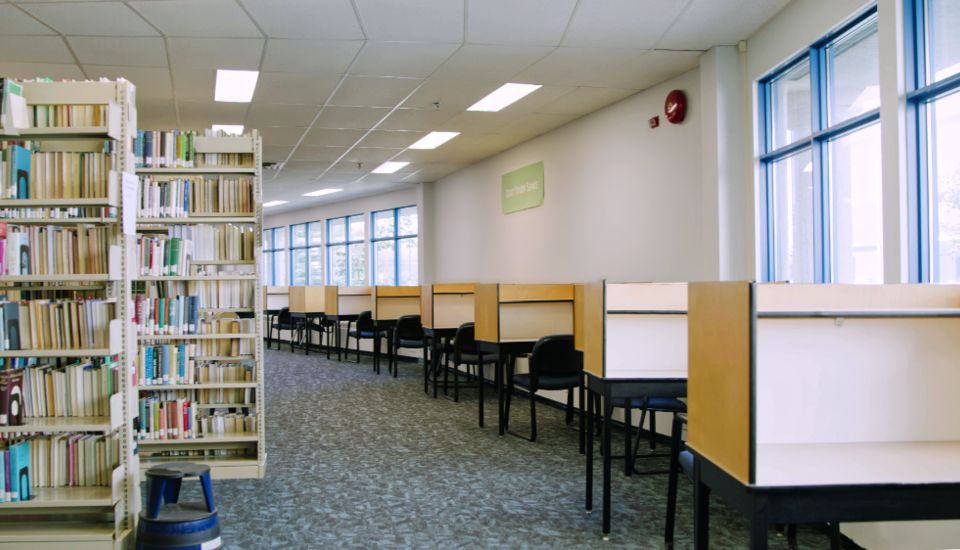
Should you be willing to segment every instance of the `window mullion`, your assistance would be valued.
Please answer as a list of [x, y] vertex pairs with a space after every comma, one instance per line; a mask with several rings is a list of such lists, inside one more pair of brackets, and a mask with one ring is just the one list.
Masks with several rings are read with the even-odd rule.
[[[829, 282], [829, 235], [826, 178], [826, 164], [824, 159], [822, 142], [812, 137], [811, 142], [812, 173], [814, 200], [814, 280], [818, 283]], [[814, 48], [809, 49], [810, 62], [811, 102], [811, 130], [814, 135], [827, 127], [828, 99], [825, 56], [824, 48]]]

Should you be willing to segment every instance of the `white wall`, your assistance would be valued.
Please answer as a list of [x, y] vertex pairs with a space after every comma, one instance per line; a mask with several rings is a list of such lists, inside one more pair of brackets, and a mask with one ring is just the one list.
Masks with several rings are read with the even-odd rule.
[[[583, 282], [606, 278], [617, 281], [686, 281], [703, 279], [701, 208], [701, 111], [699, 70], [693, 70], [438, 181], [433, 190], [435, 255], [434, 282], [562, 283]], [[501, 175], [539, 161], [544, 161], [545, 198], [542, 207], [505, 215], [500, 211]], [[663, 115], [666, 94], [676, 88], [687, 94], [689, 106], [685, 122], [679, 125], [668, 124]], [[646, 120], [660, 114], [661, 127], [650, 130]]]

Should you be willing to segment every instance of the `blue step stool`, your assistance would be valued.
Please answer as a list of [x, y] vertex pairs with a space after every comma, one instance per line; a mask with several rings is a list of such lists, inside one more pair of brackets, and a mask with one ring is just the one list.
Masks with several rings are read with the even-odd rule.
[[[150, 468], [146, 473], [146, 509], [140, 512], [136, 541], [136, 550], [215, 550], [222, 547], [219, 520], [213, 497], [209, 466], [190, 463], [173, 463]], [[205, 503], [178, 503], [183, 478], [198, 477], [202, 487]]]

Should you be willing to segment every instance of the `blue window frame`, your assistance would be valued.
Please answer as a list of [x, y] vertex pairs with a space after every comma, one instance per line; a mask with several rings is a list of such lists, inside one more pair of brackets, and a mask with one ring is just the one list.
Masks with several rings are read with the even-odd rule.
[[375, 278], [374, 284], [389, 286], [416, 286], [418, 282], [418, 217], [416, 205], [374, 212], [371, 215], [373, 271]]
[[365, 239], [365, 227], [363, 214], [331, 219], [327, 219], [327, 281], [329, 285], [346, 286], [362, 286], [366, 284]]
[[905, 0], [905, 52], [907, 80], [908, 144], [908, 199], [911, 252], [910, 282], [960, 282], [960, 154], [960, 72], [960, 35], [956, 31], [960, 26], [960, 4], [951, 0]]
[[322, 221], [306, 223], [290, 225], [290, 284], [294, 286], [315, 285], [323, 284], [322, 271]]
[[759, 82], [758, 107], [760, 118], [761, 275], [764, 281], [787, 280], [800, 283], [883, 283], [882, 214], [882, 191], [880, 175], [879, 88], [879, 46], [877, 36], [877, 11], [875, 5]]
[[262, 239], [263, 255], [263, 284], [267, 286], [285, 286], [287, 277], [286, 274], [286, 249], [285, 232], [283, 227], [277, 227], [264, 230]]

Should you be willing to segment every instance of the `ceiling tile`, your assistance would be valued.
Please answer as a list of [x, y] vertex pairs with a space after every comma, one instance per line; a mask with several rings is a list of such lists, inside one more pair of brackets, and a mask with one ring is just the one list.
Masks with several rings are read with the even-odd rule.
[[349, 151], [343, 160], [362, 163], [363, 166], [373, 168], [395, 157], [398, 153], [402, 152], [402, 149], [384, 148], [369, 148], [355, 147]]
[[532, 45], [556, 46], [560, 43], [577, 0], [483, 0], [469, 3], [468, 10], [468, 42], [486, 44]]
[[465, 111], [451, 118], [436, 128], [437, 131], [448, 131], [471, 132], [481, 134], [491, 133], [511, 122], [526, 113], [504, 112], [503, 111], [494, 113]]
[[640, 50], [569, 48], [563, 47], [556, 50], [520, 74], [515, 77], [514, 81], [527, 83], [575, 86], [583, 85], [640, 55], [645, 52]]
[[575, 86], [566, 86], [544, 85], [540, 88], [501, 110], [500, 113], [521, 115], [532, 112], [541, 107], [556, 100], [577, 89]]
[[433, 110], [396, 109], [377, 129], [390, 130], [431, 131], [435, 130], [439, 125], [453, 117], [454, 111], [441, 110], [439, 111]]
[[564, 46], [579, 47], [622, 48], [650, 49], [667, 29], [684, 7], [691, 0], [582, 0], [563, 43]]
[[84, 67], [90, 79], [98, 79], [104, 77], [114, 80], [122, 77], [132, 82], [137, 88], [136, 92], [137, 100], [144, 99], [158, 99], [169, 100], [173, 98], [169, 69], [165, 68], [145, 67], [115, 66], [85, 65]]
[[325, 128], [366, 129], [371, 129], [382, 119], [390, 113], [390, 109], [384, 108], [346, 107], [327, 106], [323, 111], [315, 127]]
[[86, 79], [76, 64], [26, 63], [0, 62], [0, 72], [4, 77], [24, 79], [31, 79], [39, 77], [44, 77], [56, 80], [66, 79], [81, 80]]
[[29, 15], [12, 5], [4, 4], [0, 6], [0, 34], [5, 35], [55, 35], [56, 33]]
[[366, 175], [370, 171], [357, 171], [356, 164], [346, 162], [342, 162], [336, 164], [317, 180], [318, 183], [325, 182], [353, 182]]
[[403, 42], [376, 42], [372, 41], [367, 43], [356, 64], [351, 70], [351, 74], [360, 75], [410, 77], [427, 77], [434, 71], [459, 48], [459, 44]]
[[505, 134], [532, 135], [538, 135], [549, 131], [565, 124], [579, 118], [579, 115], [550, 114], [532, 113], [524, 116], [498, 130], [496, 133]]
[[174, 83], [177, 100], [210, 101], [214, 101], [214, 95], [216, 75], [216, 70], [212, 68], [174, 68], [173, 73]]
[[310, 171], [321, 172], [329, 167], [333, 163], [325, 161], [303, 161], [292, 160], [285, 163], [283, 170], [295, 172], [300, 171]]
[[207, 101], [181, 101], [177, 102], [180, 116], [181, 129], [202, 130], [209, 128], [214, 124], [243, 125], [247, 110], [248, 104]]
[[249, 113], [245, 124], [252, 129], [261, 126], [274, 126], [309, 127], [313, 122], [320, 108], [314, 105], [290, 105], [259, 103], [253, 102], [250, 106]]
[[364, 37], [350, 0], [245, 0], [245, 4], [253, 16], [271, 38], [296, 38], [338, 40], [364, 39]]
[[404, 152], [394, 160], [401, 161], [407, 161], [413, 163], [435, 163], [439, 162], [446, 163], [471, 164], [492, 156], [498, 152], [494, 150], [484, 150], [470, 148], [462, 150], [441, 151], [439, 150], [409, 150]]
[[468, 164], [456, 163], [430, 163], [423, 166], [418, 172], [404, 179], [404, 181], [435, 181], [443, 177], [468, 167]]
[[367, 132], [367, 130], [339, 129], [311, 128], [307, 133], [301, 145], [310, 146], [325, 146], [350, 147], [357, 143]]
[[485, 81], [493, 81], [504, 83], [551, 52], [555, 48], [538, 46], [509, 46], [466, 44], [448, 59], [432, 76], [433, 78]]
[[261, 38], [262, 34], [234, 0], [166, 0], [162, 1], [136, 1], [129, 3], [168, 36], [185, 37], [212, 37], [233, 38], [250, 37]]
[[260, 134], [263, 139], [264, 145], [282, 145], [293, 146], [297, 144], [306, 131], [306, 128], [298, 127], [278, 127], [258, 126], [257, 128]]
[[294, 146], [266, 145], [262, 145], [262, 155], [265, 162], [281, 162], [285, 161], [294, 148]]
[[331, 99], [331, 105], [344, 106], [387, 107], [393, 107], [401, 103], [423, 80], [417, 79], [386, 77], [358, 76], [348, 76]]
[[535, 110], [539, 113], [585, 115], [607, 106], [636, 93], [638, 90], [609, 88], [597, 88], [581, 87]]
[[395, 131], [373, 130], [359, 143], [360, 147], [406, 148], [428, 134], [425, 132]]
[[301, 40], [279, 39], [271, 39], [268, 45], [263, 66], [263, 71], [341, 74], [347, 70], [363, 44], [363, 41]]
[[186, 38], [169, 38], [172, 61], [172, 66], [176, 68], [201, 68], [239, 70], [258, 70], [263, 49], [264, 39]]
[[503, 151], [511, 148], [537, 137], [536, 135], [508, 134], [489, 134], [479, 138], [479, 139], [470, 145], [479, 150], [492, 150]]
[[402, 105], [407, 108], [428, 109], [435, 108], [435, 103], [440, 102], [442, 110], [452, 110], [456, 112], [463, 111], [502, 85], [501, 81], [487, 82], [452, 80], [431, 78], [426, 80], [423, 85]]
[[337, 85], [341, 78], [339, 75], [315, 75], [291, 73], [274, 73], [260, 72], [253, 100], [254, 102], [273, 103], [323, 105]]
[[69, 42], [81, 64], [112, 65], [118, 65], [136, 67], [169, 67], [163, 38], [159, 37], [70, 37]]
[[70, 36], [156, 36], [160, 35], [151, 26], [132, 10], [121, 2], [81, 2], [79, 3], [60, 3], [20, 4], [27, 10], [63, 34]]
[[787, 4], [790, 0], [691, 0], [691, 4], [670, 28], [657, 45], [660, 49], [691, 49], [706, 50], [715, 45], [735, 45], [741, 40], [748, 38], [754, 31], [771, 18]]
[[304, 182], [316, 178], [316, 175], [311, 176], [303, 172], [295, 171], [280, 170], [279, 172], [274, 171], [269, 174], [264, 173], [264, 181], [269, 180], [270, 182], [279, 183], [283, 182], [287, 183], [294, 182]]
[[356, 0], [370, 40], [462, 43], [464, 22], [463, 2], [448, 0], [419, 0], [415, 2], [399, 2], [395, 0]]
[[37, 63], [54, 63], [73, 64], [75, 61], [64, 43], [63, 39], [58, 36], [0, 36], [0, 62]]
[[653, 50], [629, 62], [590, 82], [588, 86], [595, 87], [624, 88], [642, 90], [697, 67], [699, 63], [700, 52], [692, 51], [667, 51]]
[[173, 100], [153, 99], [145, 99], [138, 96], [137, 103], [137, 128], [145, 130], [166, 130], [178, 127]]
[[359, 182], [363, 184], [399, 183], [405, 176], [405, 173], [397, 172], [392, 174], [368, 174]]
[[331, 163], [336, 161], [348, 151], [348, 147], [315, 147], [300, 145], [294, 152], [290, 160], [307, 160], [326, 161]]

